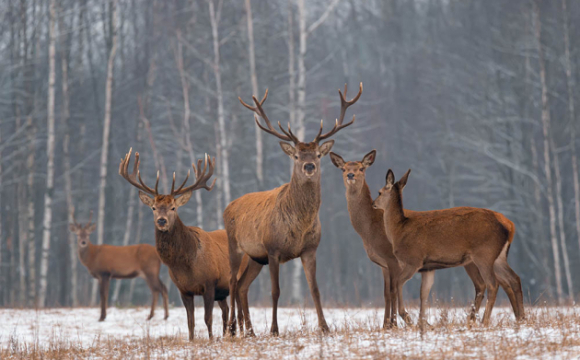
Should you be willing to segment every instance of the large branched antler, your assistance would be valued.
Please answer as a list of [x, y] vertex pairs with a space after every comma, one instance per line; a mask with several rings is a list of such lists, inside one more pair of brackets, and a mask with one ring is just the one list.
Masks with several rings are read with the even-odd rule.
[[[171, 195], [175, 197], [191, 191], [194, 191], [203, 188], [208, 191], [212, 191], [214, 184], [215, 186], [216, 179], [214, 179], [211, 185], [207, 186], [207, 181], [212, 177], [215, 165], [215, 156], [213, 159], [205, 153], [205, 159], [203, 169], [201, 168], [202, 162], [201, 158], [197, 163], [197, 168], [194, 163], [192, 165], [195, 174], [196, 180], [193, 185], [183, 188], [189, 178], [190, 172], [188, 171], [186, 178], [178, 189], [174, 191], [175, 183], [175, 173], [173, 173], [173, 180], [171, 190]], [[209, 170], [208, 167], [208, 162], [209, 164]]]
[[340, 96], [341, 102], [341, 110], [339, 118], [336, 121], [334, 127], [330, 131], [325, 134], [322, 134], [323, 126], [323, 121], [321, 120], [319, 132], [313, 141], [317, 143], [321, 141], [330, 137], [342, 129], [349, 126], [353, 124], [355, 120], [354, 114], [351, 121], [345, 124], [343, 124], [345, 114], [347, 109], [352, 105], [357, 102], [362, 93], [363, 87], [362, 81], [359, 86], [359, 92], [352, 100], [348, 101], [345, 98], [347, 94], [347, 85], [345, 83], [344, 96], [340, 89], [338, 91]]
[[[159, 171], [157, 173], [157, 177], [155, 187], [155, 189], [148, 187], [143, 181], [141, 177], [139, 169], [140, 161], [138, 152], [135, 153], [135, 162], [133, 168], [133, 170], [131, 174], [128, 173], [128, 168], [131, 157], [132, 149], [131, 147], [130, 150], [121, 161], [119, 168], [119, 174], [124, 178], [132, 185], [142, 191], [154, 196], [158, 195]], [[138, 176], [139, 182], [136, 181]]]
[[[253, 94], [252, 98], [256, 106], [253, 107], [246, 103], [239, 96], [238, 98], [242, 105], [251, 110], [255, 113], [254, 117], [255, 121], [259, 128], [266, 132], [279, 138], [286, 141], [291, 141], [295, 143], [293, 144], [297, 144], [301, 141], [292, 133], [289, 123], [286, 131], [281, 125], [278, 121], [278, 125], [282, 133], [278, 132], [272, 125], [265, 112], [262, 107], [263, 104], [267, 98], [268, 94], [268, 89], [267, 89], [264, 96], [260, 102]], [[257, 115], [264, 119], [267, 128], [260, 124], [259, 120]]]

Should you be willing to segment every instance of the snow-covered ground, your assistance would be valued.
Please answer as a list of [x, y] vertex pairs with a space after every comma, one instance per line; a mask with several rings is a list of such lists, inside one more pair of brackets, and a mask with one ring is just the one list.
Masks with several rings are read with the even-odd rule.
[[[271, 337], [268, 332], [271, 316], [271, 308], [252, 308], [251, 313], [257, 338], [222, 338], [221, 309], [214, 309], [214, 341], [209, 341], [203, 317], [203, 307], [196, 310], [195, 342], [189, 344], [185, 310], [181, 308], [171, 308], [169, 320], [163, 320], [163, 311], [159, 307], [152, 321], [146, 321], [149, 310], [145, 308], [127, 309], [109, 308], [106, 321], [98, 323], [99, 309], [93, 308], [30, 310], [0, 309], [0, 358], [19, 358], [42, 354], [47, 358], [124, 358], [128, 356], [136, 358], [304, 358], [318, 357], [327, 358], [405, 358], [465, 358], [580, 358], [580, 307], [526, 308], [527, 320], [520, 324], [515, 323], [511, 309], [496, 307], [489, 327], [466, 323], [466, 308], [431, 308], [428, 321], [434, 326], [422, 333], [415, 327], [405, 327], [399, 319], [399, 328], [382, 330], [383, 309], [343, 308], [325, 309], [326, 318], [331, 330], [331, 335], [323, 336], [317, 331], [317, 318], [314, 309], [280, 308], [278, 316], [281, 337]], [[416, 320], [418, 310], [410, 309], [411, 316]]]

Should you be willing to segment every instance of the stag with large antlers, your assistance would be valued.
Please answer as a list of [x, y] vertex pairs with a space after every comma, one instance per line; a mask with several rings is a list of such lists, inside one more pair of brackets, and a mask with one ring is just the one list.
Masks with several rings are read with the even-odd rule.
[[507, 257], [515, 232], [515, 225], [502, 214], [486, 209], [466, 207], [459, 207], [441, 210], [408, 212], [403, 210], [402, 193], [410, 173], [410, 169], [396, 183], [393, 172], [389, 169], [386, 176], [386, 185], [379, 191], [379, 195], [373, 202], [374, 209], [382, 209], [384, 222], [387, 234], [393, 245], [394, 254], [402, 265], [403, 269], [400, 280], [404, 283], [418, 271], [423, 272], [420, 294], [421, 301], [419, 321], [422, 326], [428, 297], [434, 278], [434, 270], [474, 264], [486, 284], [488, 297], [482, 322], [488, 325], [500, 283], [508, 295], [517, 320], [524, 319], [523, 295], [520, 278], [507, 263]]
[[[323, 135], [323, 124], [321, 120], [320, 129], [313, 142], [301, 142], [293, 133], [289, 125], [286, 131], [278, 122], [281, 133], [275, 129], [262, 107], [268, 95], [267, 89], [261, 102], [253, 95], [254, 107], [239, 99], [243, 106], [253, 111], [257, 126], [264, 131], [284, 141], [280, 142], [281, 149], [295, 162], [290, 182], [272, 190], [247, 194], [231, 202], [224, 211], [224, 221], [229, 241], [230, 263], [232, 274], [237, 273], [244, 253], [253, 259], [239, 281], [236, 277], [231, 276], [230, 294], [239, 294], [248, 335], [253, 335], [248, 303], [248, 288], [265, 264], [269, 265], [272, 287], [273, 313], [271, 329], [272, 334], [278, 335], [277, 308], [280, 294], [279, 279], [279, 265], [295, 258], [301, 259], [317, 312], [320, 329], [325, 333], [329, 330], [323, 314], [318, 286], [316, 280], [316, 252], [321, 236], [321, 228], [318, 214], [321, 202], [321, 194], [320, 159], [329, 153], [333, 145], [333, 140], [319, 144], [322, 140], [327, 139], [355, 121], [354, 115], [350, 122], [343, 124], [347, 108], [356, 102], [362, 94], [362, 82], [358, 93], [350, 102], [345, 99], [347, 89], [345, 84], [344, 94], [339, 90], [341, 105], [340, 115], [332, 129]], [[232, 305], [229, 322], [230, 331], [235, 332], [235, 309]], [[260, 123], [258, 116], [264, 120], [265, 126]]]
[[151, 310], [148, 320], [153, 317], [158, 295], [162, 294], [165, 312], [165, 319], [168, 319], [168, 299], [167, 288], [161, 281], [159, 276], [161, 261], [154, 247], [146, 244], [131, 245], [127, 246], [97, 245], [90, 243], [90, 235], [95, 229], [95, 224], [91, 222], [92, 218], [92, 211], [88, 223], [80, 225], [76, 220], [73, 207], [72, 212], [73, 222], [70, 226], [70, 231], [77, 235], [78, 255], [81, 262], [85, 266], [92, 276], [99, 281], [101, 309], [100, 321], [104, 321], [106, 317], [110, 279], [128, 279], [138, 277], [145, 278], [152, 293], [152, 301]]
[[[215, 180], [210, 185], [206, 184], [213, 174], [215, 161], [206, 155], [202, 168], [202, 160], [198, 160], [197, 166], [192, 165], [196, 179], [192, 185], [184, 187], [189, 177], [189, 172], [181, 185], [175, 190], [175, 172], [169, 196], [158, 193], [159, 171], [154, 189], [148, 186], [142, 180], [139, 168], [140, 162], [139, 153], [135, 153], [135, 162], [131, 174], [128, 171], [132, 148], [121, 161], [119, 168], [119, 174], [132, 185], [139, 189], [139, 197], [143, 203], [151, 208], [154, 216], [156, 249], [163, 263], [168, 266], [170, 277], [180, 292], [187, 314], [190, 341], [194, 339], [194, 295], [203, 296], [205, 314], [204, 318], [210, 339], [212, 336], [212, 313], [215, 300], [222, 309], [223, 328], [225, 334], [228, 317], [228, 307], [226, 299], [229, 294], [230, 272], [228, 257], [228, 241], [226, 232], [222, 230], [207, 232], [198, 227], [186, 226], [177, 213], [177, 209], [187, 203], [195, 190], [201, 189], [212, 190]], [[246, 268], [247, 257], [239, 269], [241, 273]]]

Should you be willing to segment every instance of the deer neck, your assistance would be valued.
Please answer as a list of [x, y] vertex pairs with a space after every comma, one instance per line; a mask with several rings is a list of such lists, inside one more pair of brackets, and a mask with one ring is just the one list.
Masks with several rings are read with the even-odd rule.
[[[382, 217], [381, 211], [373, 209], [372, 204], [373, 201], [369, 187], [365, 179], [363, 186], [357, 189], [353, 188], [347, 188], [346, 191], [347, 206], [352, 224], [356, 231], [360, 235], [369, 233], [371, 227], [374, 221], [373, 221], [376, 216]], [[366, 240], [364, 236], [362, 240]]]
[[89, 268], [91, 267], [93, 259], [98, 250], [99, 245], [95, 245], [90, 242], [88, 242], [87, 246], [83, 247], [78, 247], [78, 255], [80, 260], [83, 265]]
[[402, 229], [406, 218], [404, 214], [402, 199], [402, 194], [398, 193], [391, 194], [391, 197], [383, 214], [384, 218], [384, 224], [385, 224], [388, 236], [395, 240], [396, 240], [397, 236], [392, 236], [388, 234], [394, 234]]
[[197, 246], [195, 246], [198, 240], [197, 238], [190, 239], [192, 235], [186, 225], [180, 220], [179, 216], [176, 216], [173, 227], [169, 230], [165, 232], [159, 231], [155, 226], [155, 231], [156, 249], [161, 259], [166, 265], [170, 265], [174, 263], [184, 256], [195, 256], [197, 252]]
[[302, 180], [293, 172], [291, 180], [289, 184], [288, 190], [282, 200], [282, 209], [290, 209], [296, 212], [299, 219], [306, 221], [311, 221], [317, 217], [321, 202], [320, 172], [319, 172], [311, 178], [307, 180]]

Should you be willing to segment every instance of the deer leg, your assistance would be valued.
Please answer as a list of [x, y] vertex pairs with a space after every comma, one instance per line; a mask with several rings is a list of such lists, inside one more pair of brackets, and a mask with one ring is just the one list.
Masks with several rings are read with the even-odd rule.
[[242, 256], [241, 254], [237, 253], [236, 249], [234, 249], [230, 246], [229, 253], [230, 251], [230, 292], [229, 290], [230, 298], [230, 313], [228, 325], [229, 332], [231, 336], [235, 336], [236, 328], [236, 299], [238, 296], [237, 288], [238, 282], [237, 275], [241, 264]]
[[[521, 279], [509, 265], [507, 262], [507, 254], [509, 247], [509, 243], [505, 245], [499, 257], [494, 261], [494, 270], [502, 287], [510, 299], [516, 320], [521, 320], [525, 318], [523, 303], [523, 294], [521, 284]], [[508, 286], [511, 293], [508, 293]], [[507, 282], [507, 286], [503, 284]]]
[[237, 321], [239, 325], [240, 333], [240, 334], [244, 334], [244, 315], [241, 302], [240, 299], [239, 292], [238, 290], [238, 294], [236, 294], [237, 317]]
[[278, 302], [280, 294], [279, 279], [279, 260], [277, 257], [268, 255], [269, 267], [271, 280], [272, 306], [273, 304], [272, 313], [272, 317], [271, 334], [276, 336], [279, 334], [277, 318], [277, 312]]
[[316, 251], [311, 251], [305, 253], [301, 255], [301, 259], [305, 273], [312, 297], [313, 298], [318, 317], [319, 327], [323, 333], [329, 333], [329, 328], [324, 317], [320, 297], [320, 295], [316, 279]]
[[425, 318], [425, 310], [428, 305], [428, 301], [431, 288], [434, 282], [435, 271], [426, 271], [421, 273], [422, 277], [421, 287], [420, 294], [420, 300], [421, 300], [420, 304], [419, 325], [422, 332], [424, 327], [427, 322]]
[[164, 320], [168, 320], [167, 319], [169, 315], [168, 308], [168, 291], [166, 287], [160, 279], [159, 280], [160, 291], [163, 299], [164, 311], [165, 313]]
[[213, 338], [212, 327], [212, 320], [213, 310], [215, 299], [215, 289], [212, 287], [206, 287], [203, 295], [204, 305], [204, 320], [207, 327], [210, 340]]
[[[251, 284], [259, 274], [263, 266], [260, 264], [252, 260], [250, 260], [247, 268], [244, 272], [239, 280], [239, 288], [238, 293], [240, 301], [246, 328], [246, 336], [255, 336], [251, 322], [249, 310], [248, 291]], [[240, 322], [240, 328], [242, 325]]]
[[189, 337], [189, 341], [193, 341], [194, 339], [195, 318], [194, 309], [194, 296], [182, 293], [181, 294], [182, 301], [186, 310], [188, 323]]
[[229, 309], [226, 298], [218, 301], [218, 305], [219, 305], [222, 311], [223, 332], [222, 336], [224, 336], [225, 337], [227, 330], [228, 317]]
[[108, 302], [109, 287], [110, 281], [110, 276], [108, 275], [102, 275], [99, 281], [100, 288], [101, 306], [101, 313], [99, 321], [104, 321], [106, 317], [106, 314]]
[[521, 281], [520, 277], [515, 272], [507, 263], [507, 261], [505, 262], [506, 271], [511, 275], [510, 277], [510, 284], [512, 289], [515, 293], [517, 303], [518, 311], [517, 320], [524, 320], [525, 318], [524, 302]]
[[482, 260], [476, 261], [474, 260], [475, 265], [479, 268], [480, 273], [486, 284], [488, 297], [484, 314], [482, 321], [484, 325], [488, 326], [490, 318], [495, 302], [497, 294], [498, 288], [498, 282], [494, 270], [493, 260], [489, 261]]
[[391, 280], [389, 274], [389, 268], [382, 268], [383, 275], [384, 279], [384, 289], [385, 309], [383, 325], [383, 329], [386, 329], [392, 326], [391, 319], [392, 298], [391, 297]]
[[152, 295], [152, 301], [150, 314], [147, 319], [147, 320], [151, 320], [153, 318], [158, 298], [159, 292], [159, 287], [157, 283], [159, 280], [154, 276], [147, 276], [146, 279], [147, 283], [150, 288]]
[[477, 267], [474, 263], [469, 263], [464, 267], [467, 273], [471, 279], [474, 285], [475, 289], [475, 297], [472, 306], [470, 314], [468, 318], [471, 321], [475, 321], [477, 313], [478, 313], [483, 299], [485, 294], [486, 285], [484, 280], [481, 276]]
[[494, 264], [494, 271], [501, 287], [502, 287], [508, 296], [511, 305], [516, 319], [519, 319], [519, 305], [518, 300], [515, 293], [510, 281], [512, 276], [507, 270], [504, 266], [508, 264], [502, 263], [498, 258]]
[[397, 327], [397, 319], [398, 299], [398, 286], [396, 283], [396, 278], [392, 276], [391, 275], [390, 284], [391, 306], [391, 326], [396, 327]]
[[413, 324], [411, 317], [406, 310], [404, 305], [403, 294], [403, 287], [406, 282], [413, 277], [414, 274], [420, 269], [421, 265], [412, 265], [403, 263], [403, 267], [399, 276], [397, 287], [397, 294], [399, 314], [403, 319], [408, 326]]

